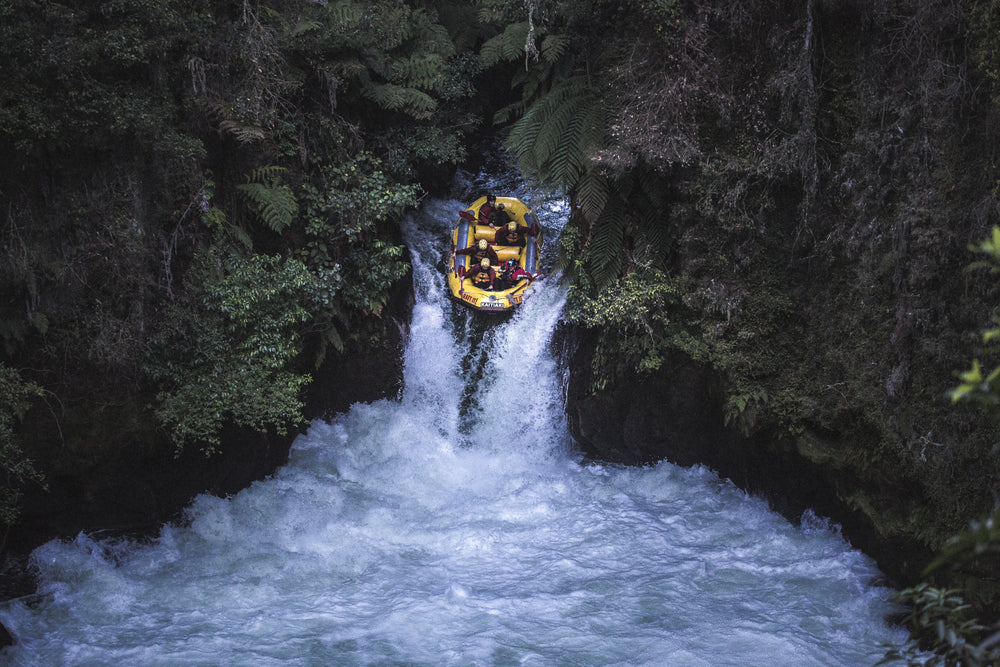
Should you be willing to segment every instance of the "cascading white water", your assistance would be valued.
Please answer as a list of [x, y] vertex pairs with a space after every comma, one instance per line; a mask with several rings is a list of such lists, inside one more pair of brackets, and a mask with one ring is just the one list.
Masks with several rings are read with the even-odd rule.
[[[488, 321], [445, 299], [443, 276], [448, 230], [461, 203], [434, 200], [408, 221], [406, 233], [413, 252], [417, 298], [406, 356], [402, 399], [359, 404], [330, 423], [317, 423], [293, 445], [287, 466], [229, 499], [201, 496], [190, 505], [184, 525], [168, 525], [154, 542], [100, 541], [82, 535], [72, 542], [52, 541], [32, 554], [41, 576], [38, 593], [0, 606], [0, 620], [19, 641], [0, 655], [0, 661], [18, 665], [105, 664], [386, 665], [871, 665], [907, 635], [883, 620], [891, 607], [876, 568], [823, 521], [810, 517], [796, 527], [704, 468], [683, 469], [669, 464], [631, 468], [587, 462], [572, 448], [562, 412], [559, 370], [548, 347], [565, 296], [553, 279], [539, 282], [521, 310], [509, 319]], [[558, 226], [559, 206], [538, 210], [544, 225]]]

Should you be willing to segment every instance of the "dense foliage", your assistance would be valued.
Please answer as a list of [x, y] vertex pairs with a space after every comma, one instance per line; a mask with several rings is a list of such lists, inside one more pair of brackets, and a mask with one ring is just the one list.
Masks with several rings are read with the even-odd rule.
[[[0, 253], [0, 338], [5, 366], [0, 419], [0, 467], [7, 479], [0, 507], [5, 523], [13, 520], [21, 487], [39, 482], [40, 473], [88, 475], [127, 447], [217, 450], [225, 427], [233, 426], [281, 432], [302, 422], [302, 389], [322, 359], [369, 346], [383, 335], [381, 316], [393, 284], [409, 272], [396, 224], [421, 196], [421, 174], [452, 168], [464, 158], [465, 135], [481, 122], [470, 101], [479, 64], [473, 48], [479, 30], [472, 7], [449, 2], [371, 2], [124, 0], [105, 2], [4, 0], [0, 5], [0, 155], [0, 203], [4, 212]], [[26, 428], [35, 439], [15, 440], [16, 421], [43, 387], [46, 394]]]
[[24, 415], [30, 405], [29, 399], [42, 393], [42, 389], [36, 384], [24, 381], [19, 373], [0, 363], [0, 471], [3, 475], [3, 484], [0, 488], [0, 525], [4, 531], [0, 544], [1, 549], [8, 530], [18, 519], [21, 496], [21, 488], [26, 484], [31, 483], [44, 485], [44, 480], [32, 461], [26, 457], [19, 443], [15, 428], [18, 422]]
[[[747, 437], [836, 471], [841, 502], [867, 517], [878, 534], [938, 548], [973, 519], [991, 512], [1000, 493], [1000, 463], [994, 419], [944, 398], [955, 371], [977, 352], [974, 332], [997, 299], [997, 284], [972, 279], [962, 271], [967, 245], [979, 243], [1000, 215], [996, 163], [998, 12], [996, 1], [785, 2], [781, 0], [622, 3], [609, 0], [497, 2], [490, 9], [512, 23], [483, 49], [484, 63], [509, 63], [520, 100], [497, 113], [497, 120], [515, 119], [507, 143], [525, 172], [568, 191], [574, 215], [561, 243], [574, 286], [568, 314], [597, 335], [592, 391], [641, 377], [660, 378], [663, 360], [678, 352], [713, 369], [722, 388], [722, 409], [732, 427]], [[984, 586], [978, 604], [997, 605], [996, 586]]]

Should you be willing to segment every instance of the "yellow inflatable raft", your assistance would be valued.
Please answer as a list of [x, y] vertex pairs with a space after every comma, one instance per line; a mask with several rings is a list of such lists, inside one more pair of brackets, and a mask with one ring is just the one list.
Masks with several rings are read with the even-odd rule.
[[[479, 311], [496, 312], [509, 312], [521, 304], [525, 291], [532, 280], [541, 276], [540, 260], [543, 237], [537, 218], [530, 208], [517, 198], [509, 197], [496, 197], [496, 205], [503, 205], [511, 220], [516, 223], [523, 245], [504, 245], [496, 243], [497, 229], [481, 222], [479, 216], [480, 208], [487, 202], [483, 196], [461, 213], [452, 235], [452, 257], [448, 275], [448, 287], [451, 297]], [[471, 250], [466, 250], [466, 254], [455, 252], [476, 247], [480, 240], [486, 240], [489, 247], [495, 251], [497, 257], [491, 261], [491, 267], [497, 276], [494, 289], [474, 285], [472, 279], [462, 277], [479, 262]], [[518, 273], [520, 277], [512, 286], [500, 281], [500, 273], [512, 258], [523, 271]]]

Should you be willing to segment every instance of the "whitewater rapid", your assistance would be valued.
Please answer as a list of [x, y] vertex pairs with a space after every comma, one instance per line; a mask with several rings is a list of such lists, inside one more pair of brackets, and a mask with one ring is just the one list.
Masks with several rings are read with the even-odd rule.
[[[32, 665], [871, 665], [879, 660], [889, 645], [905, 642], [905, 632], [886, 623], [890, 593], [873, 563], [843, 540], [834, 526], [810, 515], [797, 527], [701, 466], [684, 470], [668, 463], [634, 469], [588, 461], [574, 448], [563, 416], [563, 374], [550, 347], [566, 294], [551, 277], [538, 283], [520, 311], [509, 319], [488, 321], [445, 299], [443, 276], [448, 231], [461, 202], [436, 199], [406, 221], [417, 297], [405, 358], [402, 398], [356, 405], [330, 422], [317, 422], [293, 444], [288, 463], [270, 477], [227, 499], [204, 495], [194, 499], [183, 522], [165, 526], [155, 541], [99, 540], [84, 535], [43, 545], [31, 556], [41, 578], [38, 593], [0, 605], [0, 619], [18, 641], [0, 654], [0, 663]], [[555, 229], [566, 215], [558, 201], [534, 201], [543, 224]]]

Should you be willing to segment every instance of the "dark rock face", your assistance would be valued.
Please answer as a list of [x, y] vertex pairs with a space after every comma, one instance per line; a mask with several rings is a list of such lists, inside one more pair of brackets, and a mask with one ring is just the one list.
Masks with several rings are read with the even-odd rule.
[[326, 419], [345, 411], [353, 404], [359, 402], [369, 402], [398, 395], [402, 387], [402, 367], [401, 358], [408, 334], [415, 297], [411, 273], [396, 283], [392, 290], [389, 303], [381, 317], [385, 324], [386, 334], [380, 346], [366, 349], [363, 353], [330, 355], [322, 367], [313, 376], [307, 392], [305, 413], [307, 417]]
[[[26, 491], [21, 520], [7, 535], [3, 550], [8, 557], [22, 563], [22, 567], [5, 568], [1, 574], [0, 597], [7, 599], [32, 592], [35, 584], [24, 566], [27, 553], [52, 538], [70, 539], [82, 531], [139, 537], [155, 535], [163, 523], [178, 520], [191, 499], [202, 492], [226, 497], [267, 476], [287, 461], [289, 449], [298, 432], [280, 434], [233, 428], [223, 434], [221, 452], [209, 458], [192, 448], [175, 457], [169, 448], [156, 448], [145, 442], [117, 448], [114, 457], [98, 466], [99, 473], [48, 475], [48, 491], [36, 487]], [[408, 329], [413, 297], [412, 276], [407, 276], [397, 283], [383, 318], [388, 321], [386, 341], [360, 355], [330, 355], [322, 367], [313, 372], [314, 381], [306, 398], [306, 418], [324, 418], [347, 409], [353, 402], [374, 400], [397, 395], [402, 381], [400, 354]]]
[[683, 466], [704, 464], [745, 491], [766, 499], [773, 509], [796, 524], [808, 508], [840, 525], [844, 535], [852, 544], [874, 558], [883, 572], [899, 584], [906, 585], [916, 581], [931, 555], [919, 544], [881, 534], [869, 517], [850, 506], [841, 490], [861, 487], [866, 483], [853, 470], [811, 460], [777, 434], [764, 433], [746, 437], [724, 424], [722, 391], [714, 372], [679, 353], [667, 360], [656, 374], [628, 377], [607, 389], [591, 394], [591, 363], [595, 341], [585, 332], [567, 326], [561, 333], [571, 375], [567, 395], [567, 411], [571, 432], [585, 454], [595, 459], [639, 466], [665, 460]]
[[0, 649], [13, 644], [14, 640], [8, 630], [2, 625], [0, 625]]

